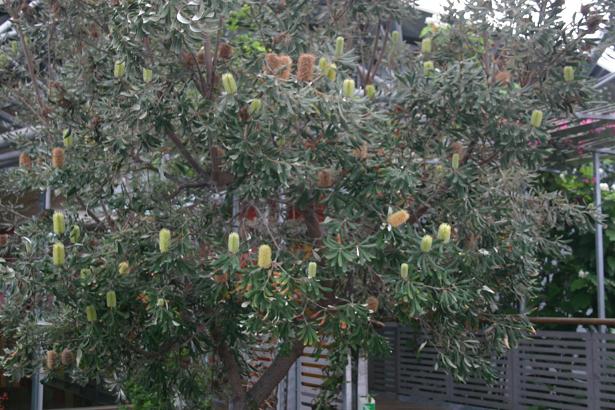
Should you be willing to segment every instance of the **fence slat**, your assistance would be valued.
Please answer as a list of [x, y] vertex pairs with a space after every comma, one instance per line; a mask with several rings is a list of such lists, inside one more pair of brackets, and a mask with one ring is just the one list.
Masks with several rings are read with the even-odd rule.
[[[393, 361], [381, 360], [376, 363], [370, 363], [370, 372], [380, 377], [370, 377], [370, 390], [378, 392], [391, 392], [401, 396], [430, 399], [466, 405], [498, 409], [516, 409], [534, 406], [565, 410], [597, 409], [615, 409], [615, 335], [609, 334], [554, 331], [542, 331], [530, 338], [521, 342], [518, 348], [511, 350], [505, 358], [493, 361], [493, 371], [499, 376], [492, 386], [479, 379], [469, 379], [466, 384], [455, 383], [444, 371], [434, 369], [436, 352], [428, 347], [418, 357], [415, 350], [426, 337], [405, 327], [386, 325], [384, 333], [393, 352]], [[393, 372], [386, 367], [391, 365]]]

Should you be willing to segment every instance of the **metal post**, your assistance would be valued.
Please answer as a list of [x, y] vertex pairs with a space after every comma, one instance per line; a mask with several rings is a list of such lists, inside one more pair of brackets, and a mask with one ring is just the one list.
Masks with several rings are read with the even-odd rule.
[[359, 410], [363, 409], [363, 406], [369, 402], [368, 397], [368, 359], [364, 352], [360, 352], [358, 357], [357, 368], [357, 402], [358, 400], [357, 409]]
[[[604, 266], [603, 238], [602, 225], [601, 221], [596, 221], [595, 230], [596, 266], [597, 282], [598, 290], [597, 288], [598, 299], [597, 303], [598, 311], [598, 318], [605, 319], [605, 289]], [[594, 200], [596, 211], [600, 218], [602, 214], [601, 197], [600, 181], [601, 183], [600, 166], [600, 154], [594, 151], [593, 156], [594, 192]], [[601, 326], [601, 331], [605, 333], [606, 329], [605, 326]]]
[[31, 410], [43, 410], [43, 385], [41, 382], [42, 369], [40, 369], [32, 374], [32, 383], [31, 406]]
[[343, 410], [352, 410], [353, 395], [352, 370], [352, 357], [350, 349], [347, 354], [347, 364], [345, 370], [344, 385], [344, 389]]

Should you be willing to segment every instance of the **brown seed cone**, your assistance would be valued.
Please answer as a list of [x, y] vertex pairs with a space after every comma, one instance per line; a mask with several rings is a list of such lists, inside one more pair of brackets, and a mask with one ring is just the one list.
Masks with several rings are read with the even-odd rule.
[[52, 350], [48, 350], [46, 356], [46, 362], [47, 368], [51, 370], [54, 369], [57, 361], [57, 353]]
[[224, 59], [226, 60], [231, 58], [233, 54], [233, 48], [227, 43], [222, 43], [219, 45], [218, 52], [219, 58]]
[[185, 67], [190, 68], [194, 65], [194, 59], [191, 53], [186, 51], [182, 51], [180, 54], [180, 58], [181, 62]]
[[357, 158], [358, 159], [363, 160], [367, 159], [369, 155], [368, 148], [368, 144], [364, 143], [362, 146], [353, 150], [353, 156]]
[[367, 299], [367, 303], [368, 307], [369, 310], [375, 312], [378, 310], [379, 306], [379, 300], [377, 297], [373, 296], [369, 296]]
[[0, 234], [0, 246], [5, 246], [8, 242], [9, 237], [8, 234]]
[[52, 150], [52, 166], [55, 168], [61, 168], [63, 167], [65, 158], [64, 157], [64, 149], [60, 147], [57, 147]]
[[330, 188], [334, 183], [334, 179], [333, 174], [331, 170], [326, 169], [318, 172], [318, 177], [317, 186], [321, 188]]
[[222, 274], [215, 274], [214, 277], [214, 281], [219, 284], [223, 284], [228, 282], [228, 277], [229, 279], [228, 272], [226, 272]]
[[26, 168], [31, 169], [32, 167], [32, 161], [30, 156], [26, 152], [22, 152], [19, 156], [19, 166], [22, 168]]
[[286, 80], [290, 78], [290, 76], [292, 65], [292, 60], [289, 56], [285, 55], [279, 56], [273, 53], [267, 53], [265, 57], [265, 69], [266, 73], [272, 75], [276, 75], [278, 78]]
[[202, 46], [201, 49], [197, 52], [196, 56], [196, 60], [200, 66], [205, 64], [205, 50]]
[[495, 77], [495, 81], [498, 83], [505, 84], [509, 84], [511, 80], [512, 76], [510, 72], [505, 70], [497, 73]]
[[61, 356], [61, 361], [62, 365], [67, 366], [72, 364], [74, 360], [74, 356], [72, 352], [72, 351], [67, 348], [66, 348], [62, 351]]
[[313, 71], [316, 58], [313, 54], [301, 54], [298, 60], [297, 69], [297, 81], [303, 81], [307, 82], [312, 81], [313, 77]]

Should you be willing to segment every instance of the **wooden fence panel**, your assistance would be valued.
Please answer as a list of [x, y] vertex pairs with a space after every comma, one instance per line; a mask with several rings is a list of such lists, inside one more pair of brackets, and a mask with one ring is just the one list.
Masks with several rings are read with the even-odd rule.
[[535, 407], [566, 410], [595, 409], [615, 409], [615, 334], [565, 332], [543, 331], [522, 342], [505, 357], [493, 361], [493, 370], [498, 377], [491, 385], [478, 378], [469, 378], [465, 384], [454, 382], [451, 377], [441, 370], [434, 369], [438, 353], [428, 345], [417, 355], [418, 348], [426, 337], [394, 324], [388, 324], [384, 332], [394, 354], [387, 360], [370, 361], [370, 390], [376, 392], [391, 392], [400, 395], [495, 409], [521, 409]]

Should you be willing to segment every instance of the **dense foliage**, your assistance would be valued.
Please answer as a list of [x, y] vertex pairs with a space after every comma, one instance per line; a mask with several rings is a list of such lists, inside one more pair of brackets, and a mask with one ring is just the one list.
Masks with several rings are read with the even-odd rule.
[[[5, 57], [1, 93], [19, 106], [18, 120], [39, 127], [34, 139], [15, 138], [25, 150], [21, 167], [2, 176], [2, 188], [15, 194], [48, 188], [63, 201], [61, 208], [21, 222], [3, 251], [2, 282], [11, 291], [0, 313], [0, 325], [13, 344], [3, 355], [2, 367], [17, 378], [32, 373], [42, 364], [41, 349], [46, 350], [50, 378], [63, 370], [79, 382], [96, 378], [119, 390], [128, 378], [153, 387], [170, 408], [178, 399], [194, 409], [206, 405], [198, 400], [228, 397], [235, 410], [264, 402], [304, 347], [326, 342], [332, 352], [331, 390], [340, 380], [348, 348], [382, 354], [388, 348], [377, 332], [382, 320], [391, 318], [429, 332], [440, 364], [460, 378], [485, 369], [491, 354], [505, 351], [531, 329], [525, 318], [516, 314], [519, 301], [531, 293], [545, 254], [558, 254], [565, 244], [551, 232], [561, 224], [587, 225], [587, 211], [557, 192], [544, 192], [537, 183], [537, 171], [550, 150], [545, 125], [593, 98], [586, 75], [593, 34], [602, 26], [607, 0], [578, 13], [576, 23], [566, 26], [558, 17], [563, 1], [474, 1], [463, 11], [450, 10], [445, 24], [429, 26], [419, 49], [403, 41], [393, 24], [414, 11], [404, 1], [207, 1], [75, 0], [43, 2], [37, 9], [9, 0], [4, 7], [12, 14], [18, 39], [2, 48]], [[250, 348], [266, 339], [278, 346], [278, 357], [248, 387]]]
[[[539, 280], [539, 289], [530, 307], [534, 314], [542, 316], [571, 316], [576, 317], [597, 316], [597, 288], [595, 236], [593, 231], [584, 231], [573, 225], [559, 226], [556, 233], [560, 235], [569, 243], [569, 249], [565, 249], [560, 255], [549, 258]], [[615, 215], [615, 187], [612, 183], [612, 162], [607, 160], [603, 165], [607, 174], [602, 176], [603, 181], [601, 190], [604, 231], [603, 231], [605, 270], [606, 316], [611, 318], [615, 314], [614, 305], [608, 302], [615, 297], [615, 227], [613, 223]], [[594, 193], [593, 170], [590, 163], [576, 169], [556, 175], [545, 176], [545, 186], [556, 187], [563, 192], [573, 201], [583, 205], [594, 206]]]

